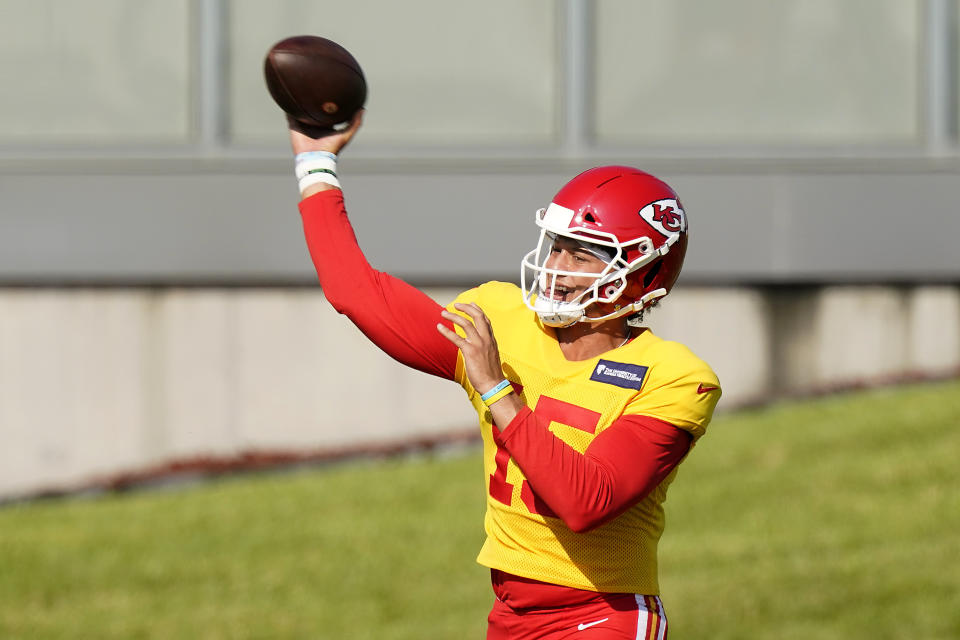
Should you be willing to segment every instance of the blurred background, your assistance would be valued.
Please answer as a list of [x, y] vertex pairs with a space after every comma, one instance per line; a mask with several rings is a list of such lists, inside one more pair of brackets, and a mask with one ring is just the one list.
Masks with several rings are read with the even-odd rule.
[[951, 377], [960, 373], [960, 215], [958, 0], [602, 0], [494, 0], [467, 5], [436, 0], [330, 2], [323, 0], [0, 0], [0, 492], [0, 500], [96, 483], [120, 474], [206, 457], [226, 461], [256, 452], [327, 451], [470, 434], [475, 419], [459, 388], [393, 364], [325, 304], [303, 242], [284, 121], [262, 84], [262, 57], [273, 43], [292, 34], [318, 34], [343, 44], [362, 64], [369, 84], [366, 125], [339, 163], [347, 202], [361, 244], [374, 266], [409, 280], [442, 302], [485, 279], [518, 280], [520, 258], [537, 241], [532, 216], [575, 173], [598, 164], [626, 163], [657, 174], [678, 189], [691, 220], [691, 243], [680, 285], [649, 321], [658, 334], [685, 342], [717, 369], [725, 390], [721, 411], [784, 396], [906, 379]]

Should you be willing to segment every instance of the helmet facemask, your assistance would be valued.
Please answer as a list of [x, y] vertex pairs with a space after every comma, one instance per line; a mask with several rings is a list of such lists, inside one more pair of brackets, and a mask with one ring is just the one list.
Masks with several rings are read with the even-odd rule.
[[[629, 285], [628, 276], [660, 256], [652, 241], [644, 236], [623, 244], [614, 235], [597, 230], [553, 226], [549, 210], [542, 209], [536, 213], [536, 222], [541, 231], [537, 247], [522, 259], [521, 284], [526, 305], [536, 312], [545, 325], [553, 327], [566, 327], [578, 322], [601, 322], [639, 311], [632, 302], [625, 305], [615, 304]], [[572, 240], [605, 263], [605, 267], [599, 272], [564, 271], [546, 266], [555, 242], [559, 236]], [[559, 300], [557, 279], [561, 277], [592, 278], [593, 282], [571, 300]], [[590, 305], [612, 305], [596, 313], [588, 315]]]

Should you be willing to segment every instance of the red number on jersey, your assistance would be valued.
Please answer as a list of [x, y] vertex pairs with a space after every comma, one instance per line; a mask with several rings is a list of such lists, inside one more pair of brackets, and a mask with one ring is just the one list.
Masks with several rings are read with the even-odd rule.
[[556, 422], [576, 428], [591, 434], [595, 432], [601, 417], [600, 413], [561, 400], [541, 395], [534, 410], [537, 415], [550, 421]]
[[[576, 428], [593, 434], [598, 427], [601, 414], [570, 403], [546, 396], [540, 396], [534, 411], [539, 417]], [[496, 466], [495, 472], [490, 476], [489, 487], [489, 495], [504, 505], [511, 505], [514, 485], [506, 481], [507, 467], [510, 460], [509, 452], [499, 443], [500, 429], [493, 424], [493, 438], [497, 448], [495, 456]], [[549, 517], [556, 517], [553, 511], [533, 491], [525, 479], [521, 486], [521, 500], [530, 512]]]
[[491, 474], [489, 481], [489, 495], [500, 502], [509, 506], [512, 501], [513, 484], [506, 482], [507, 469], [510, 458], [509, 452], [503, 447], [499, 440], [500, 430], [494, 423], [492, 426], [494, 443], [495, 441], [497, 448], [495, 456], [496, 468], [494, 474]]

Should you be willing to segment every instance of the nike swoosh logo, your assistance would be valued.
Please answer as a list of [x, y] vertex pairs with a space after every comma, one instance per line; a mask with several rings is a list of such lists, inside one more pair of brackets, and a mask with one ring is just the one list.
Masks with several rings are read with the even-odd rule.
[[600, 624], [609, 620], [609, 618], [605, 618], [603, 619], [588, 623], [580, 623], [578, 626], [578, 631], [582, 631], [586, 629], [594, 626]]
[[718, 386], [705, 385], [702, 383], [700, 383], [697, 390], [697, 394], [702, 394], [718, 389]]

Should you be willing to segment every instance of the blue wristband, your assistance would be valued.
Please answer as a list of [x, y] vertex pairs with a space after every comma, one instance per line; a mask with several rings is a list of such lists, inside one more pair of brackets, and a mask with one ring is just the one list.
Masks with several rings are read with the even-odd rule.
[[510, 380], [504, 379], [494, 387], [485, 393], [481, 395], [481, 401], [485, 403], [492, 397], [510, 385]]

